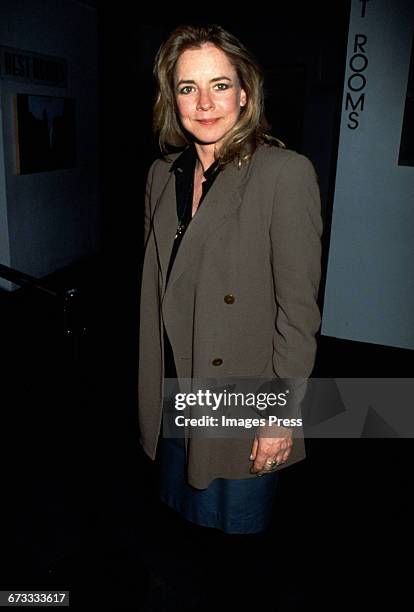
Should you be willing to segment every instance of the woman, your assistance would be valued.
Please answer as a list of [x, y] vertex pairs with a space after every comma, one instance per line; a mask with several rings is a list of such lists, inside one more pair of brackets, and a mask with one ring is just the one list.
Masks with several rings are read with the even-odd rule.
[[279, 470], [305, 457], [303, 439], [293, 439], [289, 429], [276, 434], [262, 427], [250, 439], [194, 437], [173, 440], [162, 436], [165, 378], [216, 378], [229, 376], [274, 377], [308, 377], [313, 369], [320, 316], [316, 300], [320, 278], [321, 235], [320, 198], [315, 172], [309, 159], [288, 149], [269, 134], [263, 111], [262, 75], [259, 67], [243, 44], [218, 25], [201, 27], [181, 26], [172, 32], [157, 54], [154, 71], [158, 87], [154, 111], [154, 125], [163, 154], [169, 145], [184, 149], [153, 162], [148, 175], [145, 208], [145, 252], [141, 290], [139, 392], [140, 441], [147, 456], [160, 462], [161, 499], [191, 522], [235, 534], [260, 533], [268, 528]]

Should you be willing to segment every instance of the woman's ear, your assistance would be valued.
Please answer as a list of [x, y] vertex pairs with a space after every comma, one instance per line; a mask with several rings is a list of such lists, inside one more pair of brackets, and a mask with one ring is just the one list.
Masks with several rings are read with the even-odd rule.
[[240, 100], [240, 107], [244, 107], [246, 105], [247, 101], [247, 95], [244, 89], [241, 89]]

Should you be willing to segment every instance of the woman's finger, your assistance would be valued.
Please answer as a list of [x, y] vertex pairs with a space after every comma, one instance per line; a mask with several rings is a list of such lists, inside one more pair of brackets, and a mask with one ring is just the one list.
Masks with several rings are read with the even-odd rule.
[[250, 460], [255, 460], [257, 455], [258, 443], [258, 442], [257, 438], [255, 438], [253, 444], [251, 454], [250, 456]]
[[270, 466], [266, 462], [274, 459], [276, 455], [280, 448], [280, 446], [277, 440], [273, 440], [269, 443], [269, 439], [258, 438], [257, 449], [253, 465], [251, 469], [251, 473], [256, 473], [260, 472], [264, 470]]
[[282, 461], [285, 462], [289, 458], [291, 451], [291, 447], [292, 449], [291, 445], [283, 454]]

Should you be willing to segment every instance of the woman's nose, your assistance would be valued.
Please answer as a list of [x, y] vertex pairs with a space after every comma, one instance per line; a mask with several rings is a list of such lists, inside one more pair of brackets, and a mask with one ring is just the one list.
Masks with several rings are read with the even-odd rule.
[[197, 109], [206, 110], [207, 110], [213, 107], [213, 103], [208, 93], [206, 92], [200, 92], [199, 99], [198, 97]]

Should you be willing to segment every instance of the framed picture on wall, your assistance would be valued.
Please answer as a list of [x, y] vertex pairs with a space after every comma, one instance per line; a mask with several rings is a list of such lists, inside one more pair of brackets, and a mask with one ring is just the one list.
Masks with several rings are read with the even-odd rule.
[[14, 101], [16, 141], [16, 168], [17, 174], [24, 174], [57, 170], [76, 166], [76, 137], [75, 114], [75, 102], [73, 98], [43, 96], [24, 94], [16, 94]]
[[404, 114], [402, 128], [398, 164], [405, 166], [414, 166], [414, 33], [413, 35], [411, 49], [410, 65], [407, 85]]

